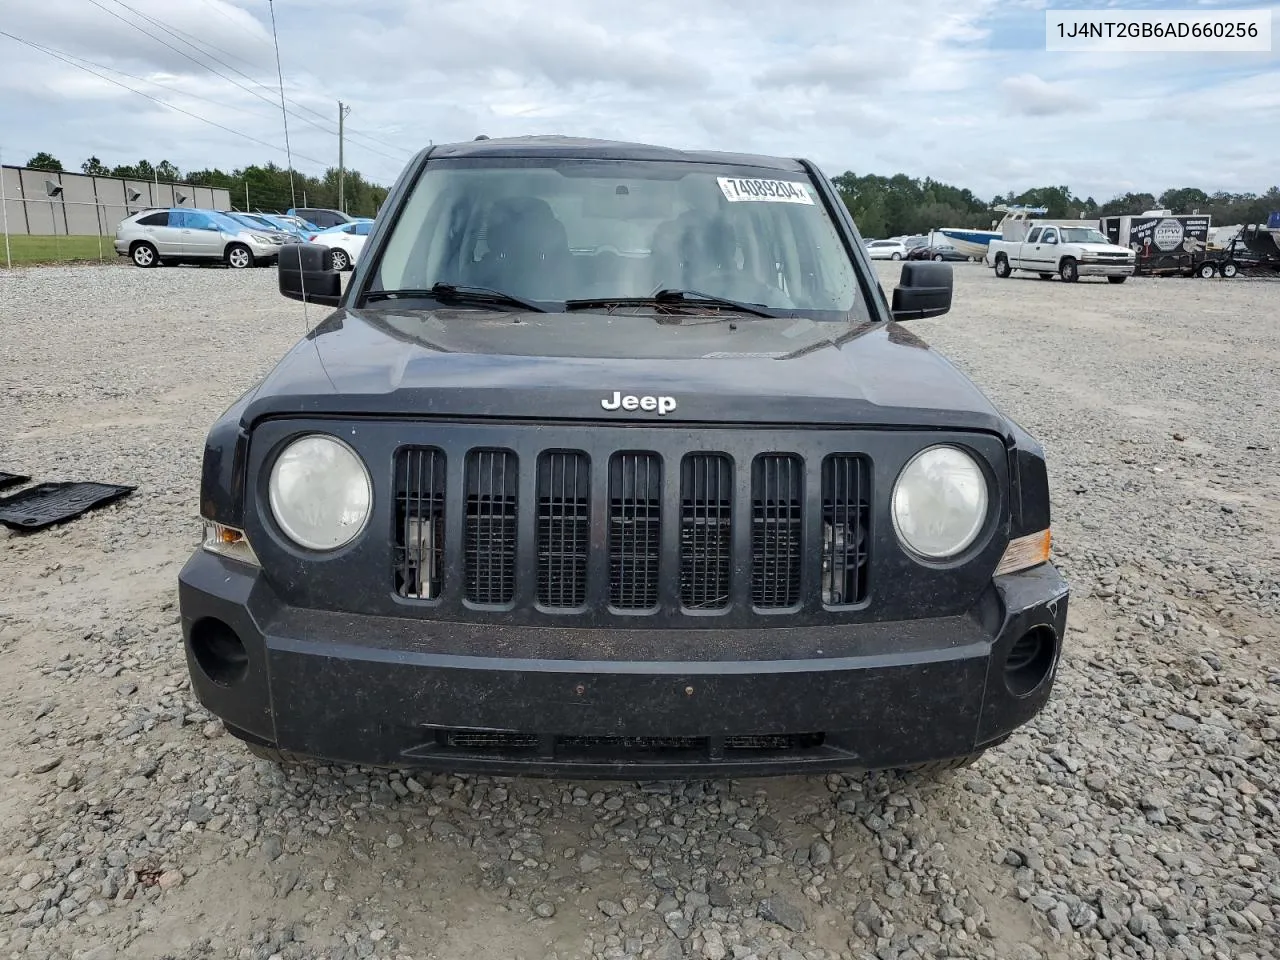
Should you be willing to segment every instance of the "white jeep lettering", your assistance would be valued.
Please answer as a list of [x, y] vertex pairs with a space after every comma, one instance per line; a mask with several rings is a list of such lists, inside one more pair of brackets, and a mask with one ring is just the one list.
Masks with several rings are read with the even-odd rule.
[[662, 417], [676, 409], [677, 403], [674, 397], [666, 396], [642, 395], [624, 395], [619, 391], [614, 391], [611, 397], [604, 398], [600, 401], [603, 409], [611, 411], [620, 409], [630, 411], [641, 410], [650, 412], [655, 411]]

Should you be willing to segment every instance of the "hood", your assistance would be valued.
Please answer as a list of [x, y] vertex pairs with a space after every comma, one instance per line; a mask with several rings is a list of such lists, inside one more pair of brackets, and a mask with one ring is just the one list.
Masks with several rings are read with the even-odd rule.
[[1082, 243], [1077, 245], [1083, 252], [1090, 253], [1101, 253], [1114, 254], [1121, 253], [1127, 255], [1133, 255], [1134, 252], [1128, 247], [1105, 243]]
[[972, 382], [916, 335], [896, 323], [864, 323], [855, 327], [797, 319], [683, 317], [679, 326], [647, 313], [625, 315], [598, 313], [541, 314], [454, 310], [373, 310], [335, 312], [298, 343], [266, 378], [245, 413], [246, 424], [263, 416], [317, 412], [411, 417], [417, 415], [550, 420], [607, 420], [698, 423], [927, 426], [1007, 432], [1007, 422]]

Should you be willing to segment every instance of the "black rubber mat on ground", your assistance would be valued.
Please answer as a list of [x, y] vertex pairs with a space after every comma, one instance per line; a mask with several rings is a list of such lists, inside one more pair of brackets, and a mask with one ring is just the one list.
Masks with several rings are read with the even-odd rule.
[[30, 477], [23, 475], [14, 474], [0, 471], [0, 489], [24, 483], [28, 481]]
[[117, 501], [129, 495], [136, 487], [90, 482], [58, 482], [40, 484], [12, 496], [0, 498], [0, 523], [13, 529], [27, 532], [39, 530], [73, 519], [92, 509]]

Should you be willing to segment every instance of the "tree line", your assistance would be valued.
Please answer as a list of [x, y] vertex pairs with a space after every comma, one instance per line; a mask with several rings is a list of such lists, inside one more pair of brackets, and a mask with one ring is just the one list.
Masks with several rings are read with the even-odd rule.
[[[222, 188], [228, 191], [233, 209], [244, 211], [282, 212], [292, 207], [338, 208], [338, 168], [329, 167], [321, 177], [309, 176], [294, 169], [291, 182], [289, 170], [269, 162], [263, 165], [251, 165], [228, 172], [215, 168], [183, 172], [167, 159], [154, 163], [144, 159], [134, 163], [109, 166], [94, 155], [80, 165], [81, 172], [90, 175], [147, 181], [180, 182], [200, 186]], [[389, 189], [368, 181], [355, 169], [344, 172], [343, 185], [345, 212], [353, 216], [375, 216]], [[26, 167], [57, 172], [65, 171], [62, 163], [50, 153], [41, 151], [28, 161]]]
[[1066, 186], [1050, 186], [998, 195], [988, 201], [967, 190], [926, 178], [922, 180], [901, 174], [890, 177], [871, 174], [859, 176], [850, 170], [832, 179], [864, 236], [879, 237], [924, 234], [941, 227], [988, 229], [998, 216], [991, 209], [1000, 204], [1045, 207], [1047, 218], [1092, 220], [1104, 216], [1136, 214], [1152, 209], [1167, 209], [1176, 214], [1208, 214], [1216, 226], [1266, 222], [1270, 213], [1280, 209], [1280, 186], [1272, 186], [1265, 194], [1217, 192], [1211, 194], [1194, 187], [1168, 189], [1158, 196], [1150, 193], [1123, 193], [1101, 203], [1091, 197], [1079, 198]]
[[[1099, 204], [1093, 197], [1078, 198], [1068, 186], [1048, 186], [982, 199], [969, 190], [927, 178], [921, 179], [899, 174], [890, 177], [847, 171], [832, 179], [864, 236], [877, 237], [923, 234], [941, 227], [989, 229], [996, 216], [991, 209], [997, 204], [1016, 204], [1047, 208], [1046, 216], [1055, 219], [1091, 219], [1113, 215], [1138, 214], [1149, 209], [1168, 209], [1177, 214], [1197, 213], [1210, 216], [1215, 225], [1265, 223], [1270, 213], [1280, 209], [1280, 186], [1272, 186], [1265, 194], [1217, 192], [1211, 194], [1194, 187], [1173, 188], [1160, 193], [1123, 193]], [[154, 165], [145, 160], [109, 168], [96, 157], [91, 157], [80, 166], [86, 174], [144, 180], [158, 179], [227, 189], [236, 210], [284, 210], [292, 206], [338, 207], [338, 171], [331, 167], [319, 178], [294, 171], [291, 190], [289, 171], [272, 163], [225, 172], [216, 168], [183, 173], [166, 159]], [[365, 180], [358, 171], [348, 170], [345, 175], [346, 212], [358, 216], [375, 216], [389, 190]], [[40, 152], [27, 163], [28, 167], [61, 172], [62, 164], [48, 152]]]

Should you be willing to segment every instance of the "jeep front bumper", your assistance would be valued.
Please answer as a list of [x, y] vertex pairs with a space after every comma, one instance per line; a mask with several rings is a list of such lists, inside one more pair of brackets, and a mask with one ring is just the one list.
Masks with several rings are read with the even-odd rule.
[[[259, 569], [199, 550], [179, 574], [182, 629], [191, 678], [199, 700], [243, 739], [332, 761], [455, 771], [633, 778], [719, 774], [736, 776], [905, 766], [963, 756], [1001, 741], [1040, 711], [1050, 695], [1066, 625], [1068, 586], [1051, 564], [997, 579], [971, 615], [901, 622], [759, 630], [565, 630], [350, 615], [283, 605]], [[793, 652], [765, 659], [729, 656], [728, 651], [767, 647]], [[670, 657], [674, 633], [681, 649], [716, 651], [705, 659]], [[576, 655], [533, 656], [528, 653], [570, 642]]]

